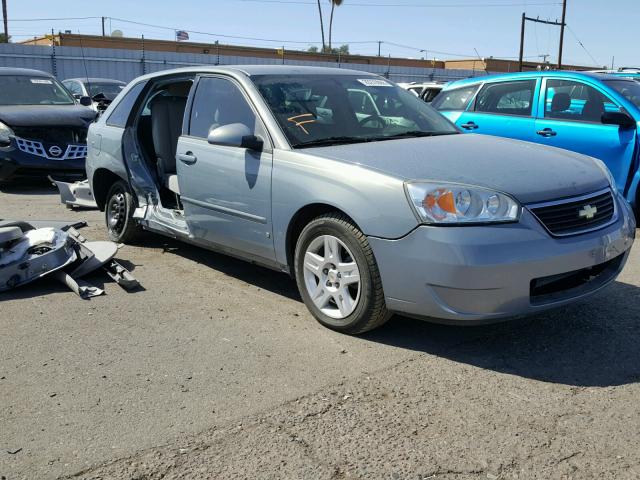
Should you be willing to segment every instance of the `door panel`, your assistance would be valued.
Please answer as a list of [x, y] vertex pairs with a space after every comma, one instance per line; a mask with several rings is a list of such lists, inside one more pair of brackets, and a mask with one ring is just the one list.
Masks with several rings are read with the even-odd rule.
[[[179, 137], [177, 152], [177, 173], [186, 220], [191, 233], [197, 240], [238, 251], [242, 253], [270, 260], [275, 258], [271, 229], [271, 188], [272, 154], [261, 123], [238, 85], [228, 79], [219, 77], [203, 77], [198, 80], [190, 114], [189, 134]], [[205, 138], [210, 129], [232, 123], [243, 123], [265, 140], [265, 151], [257, 152], [238, 147], [211, 145]]]
[[611, 171], [619, 189], [624, 190], [635, 149], [636, 135], [635, 129], [623, 129], [614, 125], [604, 125], [598, 120], [603, 111], [621, 111], [618, 105], [594, 87], [580, 82], [569, 80], [545, 79], [545, 92], [540, 101], [541, 118], [536, 119], [535, 129], [537, 138], [536, 142], [585, 154], [599, 159], [605, 162]]
[[537, 95], [537, 82], [533, 79], [503, 82], [494, 82], [484, 85], [477, 95], [474, 104], [457, 119], [456, 123], [464, 132], [485, 134], [505, 137], [528, 141], [533, 141], [532, 129], [535, 122], [534, 118]]

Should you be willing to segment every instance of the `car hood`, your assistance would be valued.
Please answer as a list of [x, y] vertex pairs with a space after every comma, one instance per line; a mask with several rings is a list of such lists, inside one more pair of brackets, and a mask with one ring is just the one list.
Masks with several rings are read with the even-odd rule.
[[65, 126], [86, 127], [95, 119], [96, 113], [95, 111], [86, 107], [78, 105], [19, 105], [14, 106], [0, 106], [0, 121], [11, 127], [54, 126]]
[[531, 143], [489, 136], [461, 134], [393, 140], [304, 149], [304, 153], [360, 165], [406, 180], [426, 180], [462, 183], [486, 187], [510, 194], [524, 204], [586, 194], [608, 187], [608, 179], [592, 158], [572, 152]]

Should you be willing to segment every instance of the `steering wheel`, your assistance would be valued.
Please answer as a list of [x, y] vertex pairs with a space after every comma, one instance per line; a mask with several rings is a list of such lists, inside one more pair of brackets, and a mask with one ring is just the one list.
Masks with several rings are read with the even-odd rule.
[[386, 127], [386, 122], [384, 118], [378, 114], [376, 113], [375, 113], [363, 118], [358, 122], [360, 126], [363, 126], [368, 123], [374, 120], [378, 120], [382, 126], [382, 127], [379, 128], [384, 128], [385, 125]]

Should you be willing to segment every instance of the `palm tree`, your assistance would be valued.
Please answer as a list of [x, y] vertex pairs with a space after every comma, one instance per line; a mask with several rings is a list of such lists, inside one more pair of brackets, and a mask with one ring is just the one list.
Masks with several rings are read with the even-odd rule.
[[319, 13], [320, 23], [322, 39], [322, 52], [325, 52], [326, 48], [325, 41], [324, 27], [322, 11], [320, 0], [317, 0], [318, 9]]
[[336, 6], [340, 6], [343, 2], [343, 0], [330, 0], [331, 4], [330, 22], [329, 25], [329, 40], [328, 45], [330, 53], [332, 50], [332, 28], [334, 15], [334, 11]]

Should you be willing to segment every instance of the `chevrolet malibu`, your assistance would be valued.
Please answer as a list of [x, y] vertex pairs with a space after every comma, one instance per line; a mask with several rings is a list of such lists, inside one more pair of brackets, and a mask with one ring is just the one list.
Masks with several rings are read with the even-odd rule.
[[607, 168], [598, 160], [568, 151], [493, 137], [461, 135], [454, 125], [414, 95], [375, 75], [341, 69], [275, 66], [242, 66], [234, 67], [196, 67], [155, 73], [133, 80], [89, 130], [87, 172], [97, 204], [104, 211], [109, 236], [116, 242], [132, 242], [143, 228], [288, 273], [294, 277], [303, 300], [317, 321], [330, 328], [355, 335], [383, 324], [394, 313], [447, 322], [472, 324], [536, 313], [585, 298], [612, 282], [623, 268], [635, 235], [635, 223], [628, 204], [619, 194]]

